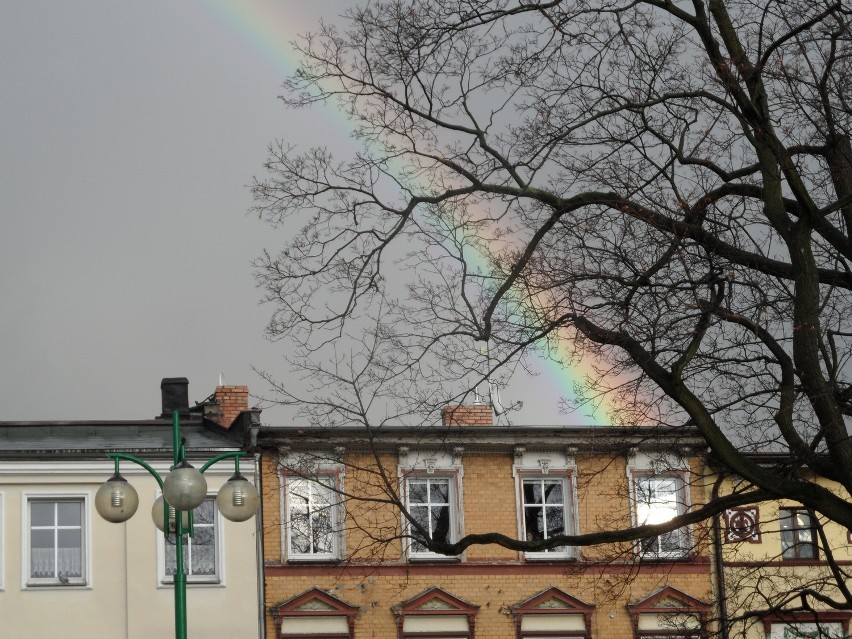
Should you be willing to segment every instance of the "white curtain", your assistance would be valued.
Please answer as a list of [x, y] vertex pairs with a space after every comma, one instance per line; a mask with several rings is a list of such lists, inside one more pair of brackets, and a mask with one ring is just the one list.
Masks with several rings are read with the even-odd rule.
[[56, 578], [60, 576], [71, 577], [82, 577], [82, 551], [78, 548], [58, 548], [58, 557], [54, 548], [30, 548], [30, 575], [34, 578]]

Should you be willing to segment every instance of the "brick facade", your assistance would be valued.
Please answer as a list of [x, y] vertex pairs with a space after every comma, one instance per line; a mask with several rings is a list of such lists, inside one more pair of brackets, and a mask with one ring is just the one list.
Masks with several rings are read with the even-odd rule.
[[[636, 639], [628, 606], [669, 585], [698, 600], [712, 602], [711, 560], [703, 529], [692, 528], [693, 551], [681, 559], [639, 562], [633, 544], [594, 546], [578, 550], [573, 558], [529, 559], [524, 553], [493, 544], [470, 546], [460, 557], [413, 561], [407, 557], [402, 532], [405, 521], [392, 501], [402, 497], [401, 484], [409, 466], [428, 476], [441, 476], [441, 464], [452, 464], [458, 478], [459, 534], [498, 533], [517, 540], [524, 530], [519, 464], [531, 466], [527, 471], [543, 478], [571, 476], [570, 514], [581, 534], [631, 525], [630, 450], [619, 436], [611, 440], [612, 451], [601, 446], [602, 439], [584, 444], [570, 428], [554, 434], [532, 429], [491, 427], [491, 408], [487, 406], [448, 407], [442, 416], [444, 425], [480, 426], [475, 429], [460, 429], [452, 442], [444, 429], [428, 442], [423, 432], [396, 430], [383, 443], [380, 431], [370, 451], [354, 434], [336, 436], [326, 430], [313, 438], [310, 429], [294, 429], [287, 433], [261, 434], [263, 454], [265, 585], [268, 637], [277, 637], [270, 608], [317, 587], [360, 611], [354, 619], [354, 637], [398, 638], [399, 619], [394, 612], [402, 603], [434, 586], [477, 607], [473, 638], [511, 639], [517, 636], [516, 619], [511, 608], [552, 587], [595, 607], [591, 617], [591, 636], [612, 639]], [[345, 494], [364, 497], [347, 498], [342, 509], [342, 556], [336, 561], [293, 561], [286, 556], [287, 478], [293, 473], [311, 474], [324, 464], [339, 464]], [[703, 503], [705, 486], [698, 478], [701, 467], [698, 458], [688, 460], [688, 498], [693, 506]], [[314, 459], [309, 456], [320, 449], [326, 452]]]

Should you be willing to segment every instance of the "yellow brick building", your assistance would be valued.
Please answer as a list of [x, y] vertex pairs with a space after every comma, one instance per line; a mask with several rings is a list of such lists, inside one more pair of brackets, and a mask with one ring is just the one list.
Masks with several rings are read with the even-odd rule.
[[[266, 628], [268, 637], [446, 638], [597, 637], [612, 639], [703, 637], [713, 625], [713, 555], [707, 527], [691, 526], [642, 541], [580, 547], [554, 547], [546, 541], [558, 534], [581, 535], [646, 523], [660, 523], [703, 504], [709, 492], [700, 439], [694, 431], [686, 429], [493, 426], [491, 408], [483, 405], [445, 410], [443, 426], [423, 430], [399, 427], [323, 429], [263, 426], [258, 434], [262, 471]], [[428, 550], [423, 535], [452, 544], [476, 534], [484, 541], [524, 539], [538, 545], [532, 550], [513, 549], [494, 543], [472, 544], [455, 557]]]
[[[852, 560], [852, 537], [847, 529], [818, 515], [794, 501], [781, 499], [727, 510], [716, 521], [716, 538], [724, 572], [717, 596], [723, 621], [720, 628], [722, 639], [795, 639], [806, 638], [829, 639], [849, 636], [851, 612], [831, 608], [829, 600], [841, 601], [837, 584], [847, 582]], [[726, 474], [718, 474], [712, 479], [720, 495], [742, 492], [749, 487], [742, 479]], [[752, 456], [759, 463], [775, 466], [789, 464], [788, 456], [765, 454]], [[839, 485], [823, 480], [824, 485], [848, 501], [850, 495]]]

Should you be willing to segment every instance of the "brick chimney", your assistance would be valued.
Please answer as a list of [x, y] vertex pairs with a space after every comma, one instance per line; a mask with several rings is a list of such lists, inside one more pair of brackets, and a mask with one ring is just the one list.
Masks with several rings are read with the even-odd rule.
[[208, 416], [225, 428], [230, 428], [240, 413], [248, 410], [249, 391], [248, 386], [229, 386], [217, 386], [213, 398], [215, 404], [218, 404], [218, 414], [208, 414]]
[[475, 404], [471, 405], [454, 405], [447, 406], [442, 409], [442, 426], [493, 426], [493, 414], [492, 407], [487, 404]]

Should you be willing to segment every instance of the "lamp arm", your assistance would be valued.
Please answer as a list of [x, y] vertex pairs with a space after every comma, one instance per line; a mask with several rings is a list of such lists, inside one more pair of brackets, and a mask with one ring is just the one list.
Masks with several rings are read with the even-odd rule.
[[163, 480], [159, 473], [147, 463], [140, 459], [132, 455], [124, 453], [107, 453], [107, 456], [115, 461], [115, 467], [116, 473], [118, 473], [119, 465], [119, 460], [125, 460], [133, 462], [147, 470], [155, 479], [159, 485], [161, 491], [163, 487]]
[[198, 471], [203, 474], [207, 469], [216, 463], [225, 459], [234, 458], [235, 462], [235, 472], [239, 474], [239, 459], [247, 454], [242, 451], [233, 451], [221, 454], [213, 458], [202, 466]]

